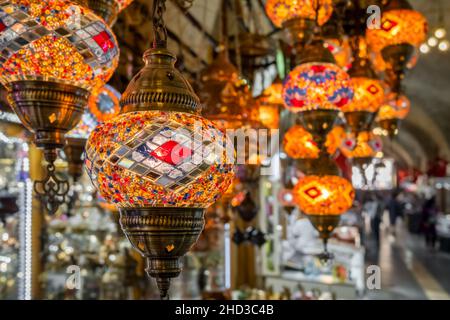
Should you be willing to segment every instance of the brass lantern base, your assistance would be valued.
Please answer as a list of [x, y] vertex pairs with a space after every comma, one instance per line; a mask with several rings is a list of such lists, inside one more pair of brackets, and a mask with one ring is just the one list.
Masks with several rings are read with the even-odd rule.
[[348, 125], [353, 133], [357, 136], [359, 132], [364, 131], [369, 131], [375, 117], [375, 113], [364, 111], [354, 111], [352, 112], [348, 112], [344, 113], [347, 125]]
[[389, 137], [392, 139], [398, 134], [398, 131], [400, 127], [401, 121], [400, 119], [395, 118], [393, 119], [378, 120], [378, 124], [387, 135]]
[[89, 97], [89, 91], [76, 86], [54, 82], [33, 80], [25, 80], [10, 83], [8, 100], [9, 98], [12, 108], [24, 125], [26, 127], [35, 134], [35, 142], [38, 147], [45, 148], [62, 148], [65, 143], [64, 134], [74, 128], [80, 120]]
[[85, 149], [86, 139], [69, 137], [65, 139], [67, 142], [63, 149], [67, 159], [68, 165], [68, 170], [69, 174], [73, 177], [74, 181], [78, 180], [82, 174], [82, 170], [84, 162], [82, 158]]
[[388, 67], [386, 71], [387, 81], [393, 92], [397, 93], [401, 92], [401, 83], [404, 78], [407, 67], [414, 53], [415, 47], [407, 43], [397, 45], [391, 45], [384, 48], [381, 53], [384, 60], [387, 63]]
[[335, 124], [338, 118], [339, 111], [335, 110], [312, 110], [310, 111], [305, 111], [300, 113], [300, 119], [305, 129], [312, 134], [314, 140], [317, 144], [319, 149], [322, 149], [326, 141], [327, 134], [331, 131]]
[[147, 266], [146, 271], [149, 276], [155, 278], [160, 292], [161, 298], [167, 298], [171, 278], [177, 277], [181, 271], [180, 260], [197, 240], [204, 226], [205, 222], [204, 216], [205, 210], [201, 208], [194, 208], [150, 207], [148, 208], [140, 208], [120, 209], [120, 224], [123, 231], [134, 248], [147, 258]]
[[71, 85], [48, 81], [24, 80], [11, 83], [8, 87], [8, 97], [12, 108], [26, 128], [35, 134], [35, 144], [44, 150], [44, 156], [47, 162], [47, 175], [43, 180], [35, 181], [34, 188], [37, 194], [42, 198], [42, 202], [46, 207], [50, 214], [55, 213], [60, 205], [65, 202], [65, 197], [68, 191], [68, 182], [59, 178], [56, 174], [54, 163], [57, 157], [56, 149], [64, 147], [65, 141], [65, 135], [69, 130], [73, 129], [80, 120], [90, 94], [87, 90]]
[[287, 21], [283, 23], [283, 29], [287, 30], [288, 37], [291, 44], [298, 48], [310, 42], [314, 34], [315, 26], [316, 28], [316, 22], [312, 19], [296, 18]]
[[307, 215], [312, 224], [319, 233], [319, 237], [323, 240], [324, 248], [324, 252], [323, 252], [317, 256], [323, 261], [327, 261], [333, 258], [333, 254], [327, 251], [327, 247], [328, 239], [330, 238], [331, 234], [334, 230], [339, 224], [340, 220], [340, 215]]
[[318, 158], [314, 158], [298, 159], [296, 160], [297, 168], [305, 174], [308, 175], [340, 175], [340, 172], [336, 162], [324, 153], [321, 153]]

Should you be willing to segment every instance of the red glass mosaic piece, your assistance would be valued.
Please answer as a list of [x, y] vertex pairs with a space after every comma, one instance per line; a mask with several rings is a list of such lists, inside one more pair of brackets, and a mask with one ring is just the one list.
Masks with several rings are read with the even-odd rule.
[[177, 165], [183, 162], [187, 159], [191, 157], [192, 153], [191, 149], [185, 146], [179, 144], [178, 142], [170, 140], [166, 142], [162, 145], [150, 153], [152, 156], [164, 162], [168, 163], [172, 165]]
[[102, 49], [104, 53], [109, 52], [107, 51], [113, 48], [114, 48], [114, 44], [111, 40], [110, 36], [109, 35], [106, 31], [103, 31], [93, 37], [93, 39]]
[[308, 195], [310, 198], [315, 199], [321, 195], [321, 194], [320, 190], [317, 187], [313, 186], [315, 187], [308, 188], [308, 189], [304, 191], [306, 195]]
[[387, 20], [383, 22], [381, 26], [382, 30], [386, 31], [387, 32], [388, 32], [396, 26], [398, 25], [398, 23], [392, 20]]
[[379, 89], [373, 84], [372, 84], [367, 88], [368, 92], [369, 92], [374, 95], [376, 95], [379, 91]]

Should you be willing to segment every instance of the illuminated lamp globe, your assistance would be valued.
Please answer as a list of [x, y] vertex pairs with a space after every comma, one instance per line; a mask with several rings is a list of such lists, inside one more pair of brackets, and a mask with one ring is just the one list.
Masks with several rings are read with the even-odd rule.
[[316, 1], [310, 0], [268, 0], [266, 3], [265, 10], [268, 16], [275, 26], [287, 30], [291, 40], [294, 44], [299, 42], [306, 43], [312, 36], [317, 22], [320, 26], [326, 23], [331, 17], [333, 10], [333, 0], [320, 0]]
[[[286, 154], [293, 159], [315, 159], [319, 158], [320, 150], [318, 145], [313, 139], [313, 135], [299, 125], [293, 125], [285, 134], [283, 140], [283, 147]], [[325, 144], [326, 150], [329, 155], [334, 155], [338, 149], [346, 135], [344, 129], [340, 126], [335, 126], [328, 134]]]
[[325, 39], [324, 42], [325, 46], [333, 55], [336, 61], [336, 64], [344, 70], [346, 71], [351, 67], [352, 53], [351, 47], [347, 37], [341, 39]]
[[[66, 0], [11, 0], [2, 2], [0, 9], [0, 81], [7, 89], [11, 106], [22, 122], [35, 136], [35, 144], [44, 150], [45, 159], [49, 163], [47, 177], [40, 181], [35, 181], [35, 189], [38, 195], [47, 198], [45, 202], [49, 212], [53, 214], [64, 200], [68, 187], [67, 182], [56, 177], [53, 164], [57, 157], [56, 149], [63, 147], [66, 133], [75, 127], [81, 118], [91, 90], [100, 87], [109, 80], [118, 63], [119, 51], [117, 42], [111, 30], [100, 18], [89, 10]], [[49, 187], [48, 183], [52, 183], [53, 192], [47, 192]]]
[[355, 193], [351, 183], [346, 179], [336, 175], [307, 175], [300, 179], [294, 188], [294, 201], [303, 213], [307, 215], [311, 222], [318, 231], [321, 238], [324, 242], [325, 248], [325, 252], [321, 255], [325, 260], [329, 259], [331, 255], [327, 251], [326, 244], [331, 234], [339, 223], [340, 217], [345, 212], [350, 209], [353, 203]]
[[298, 58], [299, 65], [292, 70], [285, 79], [283, 87], [283, 98], [285, 107], [289, 110], [295, 113], [299, 113], [299, 119], [301, 123], [313, 136], [314, 140], [320, 145], [324, 145], [327, 134], [334, 126], [339, 116], [339, 112], [343, 106], [350, 102], [353, 97], [353, 91], [351, 87], [350, 78], [348, 74], [336, 65], [335, 59], [329, 50], [325, 48], [323, 40], [319, 38], [305, 46]]
[[352, 159], [354, 163], [358, 164], [362, 164], [370, 162], [378, 153], [382, 151], [382, 147], [383, 147], [381, 138], [370, 131], [363, 131], [358, 133], [355, 140], [355, 134], [350, 134], [343, 142], [340, 148], [341, 151], [345, 157]]
[[212, 122], [200, 116], [200, 102], [188, 82], [174, 66], [176, 57], [163, 47], [157, 46], [144, 53], [145, 66], [132, 80], [121, 98], [122, 113], [112, 119], [98, 125], [89, 137], [86, 147], [86, 168], [93, 183], [105, 200], [116, 205], [120, 211], [120, 223], [123, 231], [135, 249], [147, 258], [147, 274], [155, 278], [162, 298], [167, 297], [171, 278], [177, 277], [181, 271], [180, 259], [197, 240], [204, 226], [204, 213], [206, 208], [220, 198], [232, 182], [234, 176], [233, 165], [228, 163], [226, 150], [229, 143], [221, 131], [216, 128]]
[[353, 94], [349, 75], [339, 67], [332, 63], [322, 63], [307, 63], [298, 66], [291, 71], [284, 82], [283, 93], [284, 104], [287, 109], [295, 113], [299, 112], [319, 110], [340, 110], [351, 101]]
[[406, 70], [412, 63], [413, 58], [420, 46], [425, 40], [427, 35], [428, 25], [426, 18], [419, 12], [414, 10], [407, 0], [393, 0], [384, 8], [381, 23], [381, 28], [377, 29], [368, 29], [366, 35], [367, 40], [373, 51], [380, 53], [386, 65], [387, 78], [391, 86], [395, 92], [400, 92], [401, 81], [404, 79]]
[[402, 120], [406, 118], [410, 111], [410, 100], [404, 95], [398, 95], [395, 93], [390, 93], [385, 103], [381, 107], [378, 114], [376, 121], [381, 128], [384, 134], [392, 138], [397, 134]]
[[375, 72], [371, 69], [369, 60], [365, 58], [356, 58], [349, 72], [351, 79], [351, 83], [354, 94], [352, 101], [344, 106], [342, 109], [347, 123], [353, 133], [358, 134], [358, 132], [369, 130], [378, 111], [384, 101], [385, 97], [383, 82], [377, 78]]
[[66, 144], [64, 147], [64, 152], [68, 161], [69, 173], [75, 181], [82, 175], [82, 168], [84, 161], [82, 156], [86, 142], [90, 134], [98, 124], [107, 120], [111, 119], [120, 112], [120, 108], [119, 101], [121, 96], [119, 92], [109, 85], [106, 85], [100, 89], [96, 89], [89, 98], [88, 103], [88, 108], [84, 113], [81, 120], [73, 130], [69, 131], [66, 135]]
[[270, 129], [279, 129], [279, 115], [280, 109], [283, 105], [283, 101], [282, 96], [283, 85], [281, 79], [277, 78], [269, 87], [264, 90], [262, 94], [259, 98], [259, 117], [262, 124], [266, 127]]

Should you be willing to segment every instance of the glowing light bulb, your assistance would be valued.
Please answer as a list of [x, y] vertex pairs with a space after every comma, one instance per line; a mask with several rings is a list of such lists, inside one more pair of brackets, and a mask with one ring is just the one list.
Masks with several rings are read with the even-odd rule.
[[438, 40], [434, 37], [430, 37], [428, 40], [428, 45], [431, 47], [436, 47], [438, 44]]
[[435, 37], [439, 39], [443, 39], [446, 35], [446, 30], [443, 28], [438, 28], [437, 30], [436, 28], [435, 34], [434, 32]]
[[426, 44], [422, 44], [420, 47], [420, 52], [424, 54], [426, 54], [430, 52], [430, 47]]
[[444, 52], [449, 50], [450, 46], [450, 45], [449, 41], [445, 40], [439, 43], [439, 50]]

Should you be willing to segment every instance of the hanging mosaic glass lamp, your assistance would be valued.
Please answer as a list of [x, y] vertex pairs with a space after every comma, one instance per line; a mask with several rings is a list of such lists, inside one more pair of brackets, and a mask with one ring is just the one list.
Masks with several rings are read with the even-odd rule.
[[313, 136], [314, 141], [320, 146], [324, 145], [327, 135], [333, 127], [338, 117], [340, 110], [352, 100], [353, 96], [353, 90], [351, 84], [349, 75], [335, 64], [335, 60], [330, 51], [324, 47], [324, 42], [320, 39], [314, 39], [312, 43], [306, 46], [301, 55], [300, 64], [289, 73], [284, 82], [283, 93], [284, 104], [287, 109], [300, 115], [300, 119], [303, 125]]
[[383, 9], [381, 25], [381, 29], [368, 29], [366, 33], [366, 38], [373, 51], [381, 53], [383, 59], [386, 63], [386, 73], [389, 84], [394, 92], [401, 93], [401, 81], [404, 79], [405, 73], [416, 51], [425, 40], [427, 32], [428, 26], [426, 18], [419, 12], [414, 10], [407, 0], [391, 0]]
[[153, 47], [144, 53], [145, 66], [131, 81], [121, 99], [122, 110], [118, 116], [97, 126], [90, 136], [86, 146], [86, 168], [94, 184], [106, 201], [116, 204], [120, 211], [120, 223], [123, 231], [135, 249], [147, 258], [147, 274], [155, 278], [162, 298], [167, 298], [171, 278], [177, 277], [181, 273], [180, 259], [197, 240], [204, 225], [204, 211], [226, 191], [233, 179], [233, 165], [228, 164], [226, 148], [230, 145], [220, 130], [210, 121], [200, 116], [200, 102], [188, 82], [174, 66], [176, 57], [166, 49], [167, 33], [164, 23], [165, 0], [156, 0], [153, 4], [153, 25], [155, 38]]
[[265, 89], [258, 99], [259, 101], [259, 116], [261, 123], [265, 126], [270, 129], [279, 129], [279, 114], [280, 110], [284, 103], [283, 102], [282, 94], [283, 86], [281, 79], [277, 76], [277, 77], [271, 85]]
[[369, 130], [381, 105], [384, 101], [385, 97], [383, 85], [382, 81], [378, 79], [377, 75], [371, 66], [371, 62], [368, 58], [366, 50], [366, 45], [359, 43], [365, 41], [360, 37], [356, 37], [354, 46], [354, 59], [351, 67], [348, 72], [351, 77], [351, 83], [354, 94], [352, 101], [342, 108], [347, 124], [352, 132], [357, 135], [360, 132]]
[[351, 132], [346, 139], [342, 142], [340, 149], [344, 156], [350, 159], [352, 159], [352, 163], [360, 167], [369, 163], [379, 154], [382, 150], [383, 145], [380, 137], [376, 135], [371, 131], [362, 131], [357, 134]]
[[40, 148], [44, 149], [44, 156], [48, 164], [46, 177], [41, 181], [35, 181], [35, 191], [42, 199], [49, 213], [54, 213], [63, 201], [68, 190], [68, 182], [57, 178], [54, 163], [57, 157], [57, 149], [62, 148], [65, 142], [65, 134], [76, 126], [81, 118], [88, 99], [90, 90], [101, 86], [110, 78], [118, 63], [119, 50], [115, 37], [107, 25], [88, 9], [78, 6], [67, 0], [11, 0], [2, 2], [0, 9], [0, 80], [7, 89], [11, 106], [26, 128], [35, 134], [34, 142]]
[[117, 19], [118, 14], [129, 5], [134, 1], [132, 0], [73, 0], [71, 1], [88, 8], [92, 10], [96, 14], [100, 17], [110, 26], [114, 25], [114, 24]]
[[351, 208], [354, 197], [354, 190], [351, 183], [344, 178], [334, 175], [307, 175], [299, 180], [294, 189], [294, 198], [296, 203], [304, 214], [306, 214], [319, 233], [320, 237], [323, 241], [325, 250], [320, 256], [324, 261], [333, 257], [327, 250], [327, 242], [331, 234], [339, 223], [341, 215]]
[[[311, 133], [310, 133], [300, 125], [294, 125], [286, 132], [283, 138], [283, 149], [290, 158], [303, 160], [310, 159], [314, 160], [319, 158], [320, 149], [316, 142], [314, 141]], [[327, 153], [331, 156], [333, 156], [339, 148], [346, 136], [345, 129], [341, 126], [335, 126], [328, 134], [326, 139], [325, 146]]]
[[354, 190], [351, 183], [346, 179], [341, 177], [339, 170], [335, 162], [326, 155], [321, 153], [312, 170], [305, 176], [298, 181], [294, 188], [293, 194], [295, 203], [300, 209], [309, 219], [318, 232], [324, 244], [324, 252], [319, 255], [319, 258], [325, 261], [330, 259], [334, 256], [327, 251], [327, 243], [333, 230], [338, 226], [340, 220], [340, 216], [348, 210], [352, 205], [354, 197]]
[[103, 88], [94, 90], [90, 96], [88, 102], [88, 107], [77, 126], [66, 134], [66, 144], [63, 149], [68, 163], [68, 171], [75, 182], [82, 174], [82, 169], [84, 162], [83, 155], [86, 142], [90, 134], [98, 124], [111, 119], [120, 112], [120, 108], [119, 101], [121, 97], [120, 93], [112, 87], [106, 84]]
[[275, 26], [287, 30], [288, 35], [292, 44], [304, 44], [309, 42], [313, 36], [316, 25], [320, 26], [326, 23], [331, 17], [333, 10], [333, 0], [268, 0], [266, 3], [265, 9], [268, 16]]
[[377, 116], [376, 122], [382, 130], [383, 135], [389, 136], [391, 138], [395, 137], [398, 133], [399, 128], [402, 121], [409, 114], [410, 110], [410, 100], [404, 95], [399, 95], [393, 92], [388, 95], [385, 103], [381, 107]]

